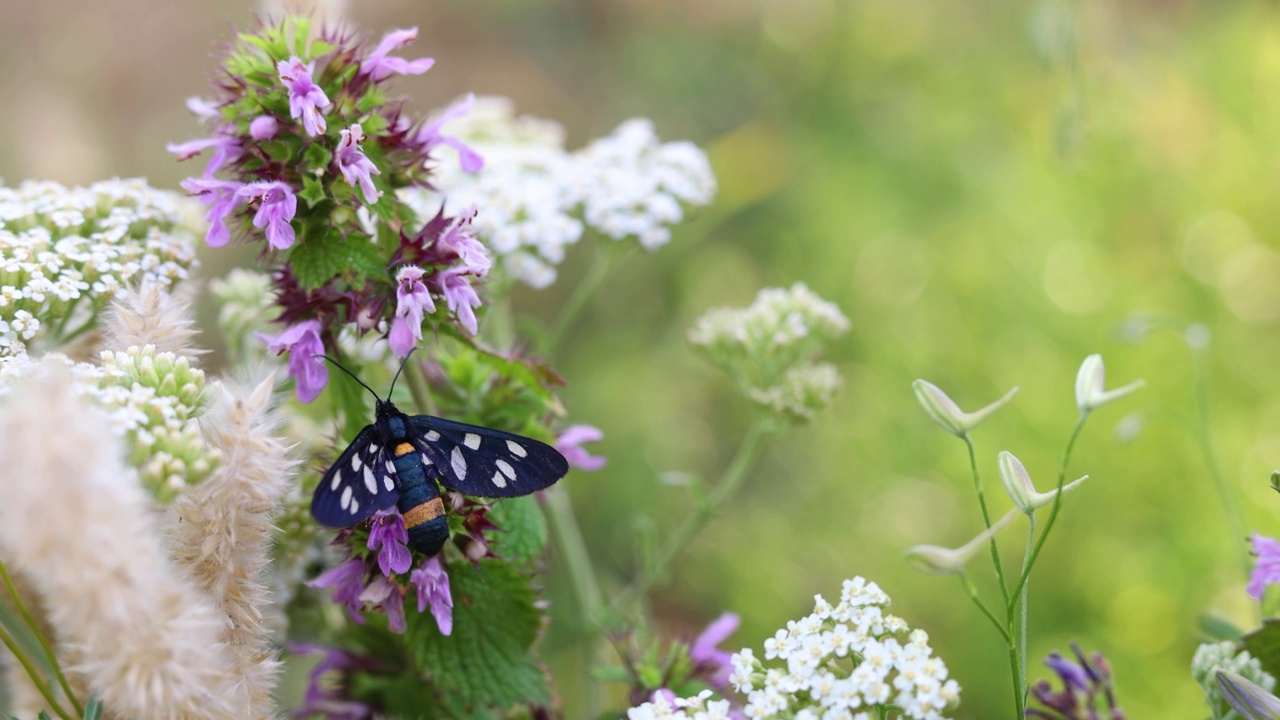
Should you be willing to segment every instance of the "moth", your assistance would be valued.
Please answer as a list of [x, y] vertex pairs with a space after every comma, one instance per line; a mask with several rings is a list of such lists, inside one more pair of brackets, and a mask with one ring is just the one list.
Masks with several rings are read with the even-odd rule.
[[[486, 499], [524, 496], [553, 485], [567, 473], [568, 461], [552, 446], [527, 437], [428, 415], [405, 415], [390, 401], [391, 391], [385, 401], [355, 375], [330, 358], [321, 356], [352, 377], [376, 398], [375, 421], [362, 429], [323, 477], [312, 498], [311, 513], [319, 524], [335, 528], [349, 527], [365, 520], [378, 511], [395, 505], [403, 516], [410, 548], [429, 557], [438, 553], [450, 535], [439, 486]], [[391, 382], [392, 391], [404, 364]]]

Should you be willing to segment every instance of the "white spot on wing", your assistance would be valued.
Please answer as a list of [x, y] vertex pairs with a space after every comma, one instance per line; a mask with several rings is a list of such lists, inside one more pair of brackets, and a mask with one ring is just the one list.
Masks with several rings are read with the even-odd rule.
[[345, 510], [349, 509], [352, 501], [352, 487], [346, 486], [341, 494], [340, 503], [341, 508]]
[[433, 430], [429, 430], [425, 435], [426, 439], [431, 442], [439, 441], [440, 435], [438, 432]]
[[507, 447], [512, 454], [518, 457], [523, 458], [527, 456], [527, 452], [523, 446], [516, 442], [511, 440], [506, 440]]
[[359, 502], [353, 498], [351, 505], [351, 513], [354, 514], [358, 512], [359, 508]]
[[353, 472], [358, 472], [361, 468], [362, 464], [360, 458], [359, 453], [353, 453], [351, 460], [351, 467]]
[[426, 453], [421, 453], [420, 456], [424, 465], [428, 466], [432, 465], [431, 459]]
[[512, 480], [515, 480], [515, 472], [512, 466], [502, 459], [496, 459], [495, 463], [503, 475]]
[[481, 437], [477, 434], [468, 432], [464, 436], [463, 444], [467, 447], [473, 450], [477, 450], [481, 443]]
[[395, 474], [395, 468], [393, 462], [387, 459], [386, 464], [387, 474]]
[[333, 491], [337, 490], [341, 482], [341, 472], [339, 469], [335, 468], [333, 473], [333, 477], [330, 483], [330, 490]]
[[371, 494], [377, 494], [378, 489], [376, 480], [370, 468], [365, 467], [363, 473], [364, 484]]
[[499, 488], [504, 488], [506, 485], [506, 480], [501, 473], [495, 473], [492, 479], [493, 483]]
[[376, 443], [371, 443], [369, 447], [369, 453], [376, 455], [379, 451], [379, 447]]
[[467, 468], [466, 462], [460, 447], [455, 446], [452, 451], [450, 461], [453, 472], [459, 481], [465, 479]]
[[394, 486], [393, 479], [391, 475], [386, 475], [383, 479], [385, 489], [389, 492], [393, 490]]

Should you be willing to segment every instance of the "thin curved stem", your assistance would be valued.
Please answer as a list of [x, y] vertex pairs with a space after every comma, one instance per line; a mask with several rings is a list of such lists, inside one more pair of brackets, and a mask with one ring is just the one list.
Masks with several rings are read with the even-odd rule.
[[1006, 642], [1006, 644], [1009, 640], [1009, 635], [1007, 630], [981, 599], [976, 588], [969, 579], [965, 573], [961, 572], [958, 575], [962, 585], [973, 602], [988, 619]]
[[553, 322], [547, 338], [546, 348], [548, 353], [554, 353], [568, 329], [586, 307], [589, 301], [599, 289], [619, 258], [625, 256], [626, 250], [620, 250], [606, 240], [600, 239], [595, 245], [596, 252], [591, 266], [575, 288]]
[[73, 706], [77, 714], [82, 715], [84, 711], [83, 707], [78, 701], [61, 669], [57, 658], [39, 626], [23, 602], [3, 562], [0, 560], [0, 575], [15, 606], [40, 645], [61, 688], [69, 701]]
[[51, 709], [63, 720], [73, 720], [57, 701], [47, 684], [39, 674], [31, 660], [16, 642], [7, 629], [0, 627], [0, 640], [24, 668], [34, 685]]
[[[989, 512], [985, 499], [985, 495], [977, 463], [975, 446], [970, 436], [966, 433], [961, 437], [966, 443], [975, 490], [981, 511], [985, 529], [990, 529], [991, 523]], [[993, 535], [990, 541], [990, 549], [994, 570], [1006, 607], [1010, 604], [1010, 598], [996, 540]]]
[[1088, 417], [1088, 412], [1082, 412], [1068, 441], [1059, 469], [1054, 499], [1049, 516], [1033, 550], [1024, 561], [1024, 567], [1018, 582], [1012, 591], [1016, 595], [1020, 594], [1027, 581], [1037, 559], [1060, 511], [1062, 500], [1062, 490], [1070, 457], [1076, 442]]
[[672, 535], [670, 540], [659, 553], [655, 561], [620, 594], [616, 607], [625, 611], [634, 605], [664, 572], [671, 561], [693, 539], [719, 507], [741, 484], [758, 451], [761, 440], [769, 428], [770, 423], [767, 418], [760, 417], [749, 427], [734, 457], [705, 501], [701, 502]]

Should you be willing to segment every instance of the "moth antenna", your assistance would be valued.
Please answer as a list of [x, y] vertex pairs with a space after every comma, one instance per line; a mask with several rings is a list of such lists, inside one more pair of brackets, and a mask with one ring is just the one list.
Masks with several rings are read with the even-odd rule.
[[417, 348], [415, 345], [406, 355], [395, 375], [392, 381], [391, 386], [388, 392], [388, 400], [392, 395], [396, 382], [413, 353]]
[[335, 360], [326, 355], [316, 354], [311, 357], [320, 357], [329, 362], [339, 369], [350, 376], [358, 383], [372, 394], [378, 402], [382, 402], [382, 398], [358, 377]]

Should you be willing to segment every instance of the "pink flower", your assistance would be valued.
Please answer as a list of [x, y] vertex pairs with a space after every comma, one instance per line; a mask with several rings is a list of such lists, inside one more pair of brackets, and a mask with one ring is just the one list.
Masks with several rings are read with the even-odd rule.
[[723, 614], [709, 625], [695, 640], [690, 649], [689, 656], [700, 672], [707, 674], [709, 685], [722, 690], [728, 687], [729, 677], [733, 670], [730, 653], [717, 647], [738, 629], [740, 622], [739, 616], [731, 612]]
[[429, 604], [441, 633], [446, 636], [451, 634], [453, 625], [452, 610], [453, 606], [449, 578], [437, 554], [422, 563], [410, 574], [410, 581], [417, 591], [418, 612], [424, 612]]
[[351, 125], [349, 129], [340, 130], [341, 137], [334, 155], [334, 159], [346, 182], [354, 188], [358, 181], [363, 192], [366, 203], [371, 204], [376, 203], [382, 193], [377, 189], [370, 176], [382, 174], [373, 163], [360, 149], [359, 144], [365, 138], [361, 125], [357, 123]]
[[211, 118], [219, 115], [219, 104], [214, 101], [207, 100], [197, 96], [191, 96], [186, 99], [185, 103], [188, 110], [199, 117], [206, 118]]
[[473, 206], [459, 214], [441, 234], [436, 243], [436, 248], [443, 254], [452, 254], [462, 262], [462, 271], [478, 276], [485, 276], [492, 265], [486, 248], [472, 235], [471, 224], [478, 211]]
[[389, 342], [394, 353], [400, 357], [406, 357], [422, 338], [421, 328], [425, 313], [435, 311], [435, 305], [426, 286], [422, 280], [424, 273], [422, 269], [415, 266], [404, 266], [397, 272], [397, 305], [389, 337]]
[[209, 148], [214, 148], [213, 152], [203, 174], [204, 178], [211, 178], [222, 166], [239, 158], [244, 153], [237, 138], [233, 136], [216, 136], [212, 138], [199, 139], [178, 144], [168, 143], [165, 150], [178, 156], [180, 162], [191, 158]]
[[249, 134], [256, 140], [263, 141], [268, 140], [275, 136], [278, 130], [278, 123], [275, 117], [271, 115], [261, 115], [252, 120], [249, 126]]
[[402, 516], [393, 505], [390, 509], [381, 510], [374, 514], [367, 544], [368, 549], [377, 552], [377, 561], [382, 574], [387, 577], [408, 571], [412, 562], [411, 554], [407, 546], [408, 536]]
[[397, 633], [403, 633], [406, 628], [404, 608], [404, 596], [401, 587], [384, 577], [379, 576], [374, 578], [360, 595], [361, 602], [370, 604], [384, 611], [388, 618], [388, 628]]
[[437, 278], [448, 307], [455, 315], [459, 321], [471, 334], [475, 335], [478, 329], [478, 323], [473, 310], [481, 305], [481, 301], [467, 278], [467, 271], [462, 268], [451, 268], [438, 274]]
[[580, 446], [584, 443], [600, 441], [603, 437], [602, 431], [593, 426], [580, 424], [571, 426], [560, 433], [553, 445], [566, 459], [571, 466], [587, 471], [596, 471], [605, 465], [607, 461], [604, 457], [591, 455]]
[[333, 602], [344, 606], [352, 620], [363, 625], [364, 619], [361, 613], [363, 602], [360, 598], [365, 586], [364, 581], [367, 570], [363, 561], [357, 558], [353, 558], [323, 573], [316, 578], [305, 583], [310, 588], [333, 588], [332, 598]]
[[266, 229], [266, 238], [272, 247], [282, 250], [291, 247], [295, 239], [295, 233], [290, 223], [296, 213], [297, 201], [295, 194], [286, 183], [279, 181], [261, 181], [245, 185], [238, 190], [237, 195], [248, 202], [258, 201], [260, 204], [253, 220], [253, 226]]
[[396, 30], [386, 35], [379, 44], [361, 64], [360, 72], [375, 81], [379, 81], [393, 74], [410, 75], [420, 75], [429, 70], [434, 64], [434, 58], [420, 58], [412, 61], [397, 57], [389, 57], [388, 54], [395, 49], [406, 46], [417, 38], [417, 27], [404, 30]]
[[280, 80], [284, 83], [289, 92], [290, 114], [293, 119], [302, 118], [304, 129], [309, 136], [323, 135], [326, 129], [326, 123], [322, 114], [323, 110], [331, 105], [326, 93], [311, 79], [315, 63], [305, 64], [297, 57], [292, 57], [287, 61], [280, 61], [277, 65]]
[[1261, 599], [1266, 585], [1273, 583], [1280, 583], [1280, 544], [1277, 540], [1254, 533], [1251, 538], [1254, 553], [1256, 557], [1255, 564], [1247, 588], [1247, 594], [1256, 599]]
[[435, 146], [444, 145], [452, 147], [459, 153], [461, 166], [464, 171], [470, 173], [480, 172], [484, 165], [483, 157], [476, 151], [455, 137], [441, 134], [441, 128], [446, 122], [466, 115], [475, 100], [474, 94], [468, 94], [464, 99], [446, 109], [430, 122], [420, 129], [414, 139], [424, 154], [430, 152]]
[[239, 200], [238, 191], [243, 187], [240, 183], [210, 179], [201, 179], [189, 178], [181, 183], [182, 187], [194, 195], [204, 204], [210, 208], [204, 219], [210, 224], [205, 240], [210, 247], [224, 247], [230, 240], [230, 232], [226, 224], [226, 219], [234, 210]]
[[296, 390], [299, 401], [305, 404], [314, 400], [325, 386], [328, 379], [328, 369], [320, 355], [325, 351], [320, 335], [320, 324], [318, 320], [307, 320], [288, 327], [280, 335], [273, 338], [260, 333], [255, 334], [259, 339], [267, 343], [270, 351], [277, 353], [289, 351], [288, 367], [289, 375], [296, 379]]

